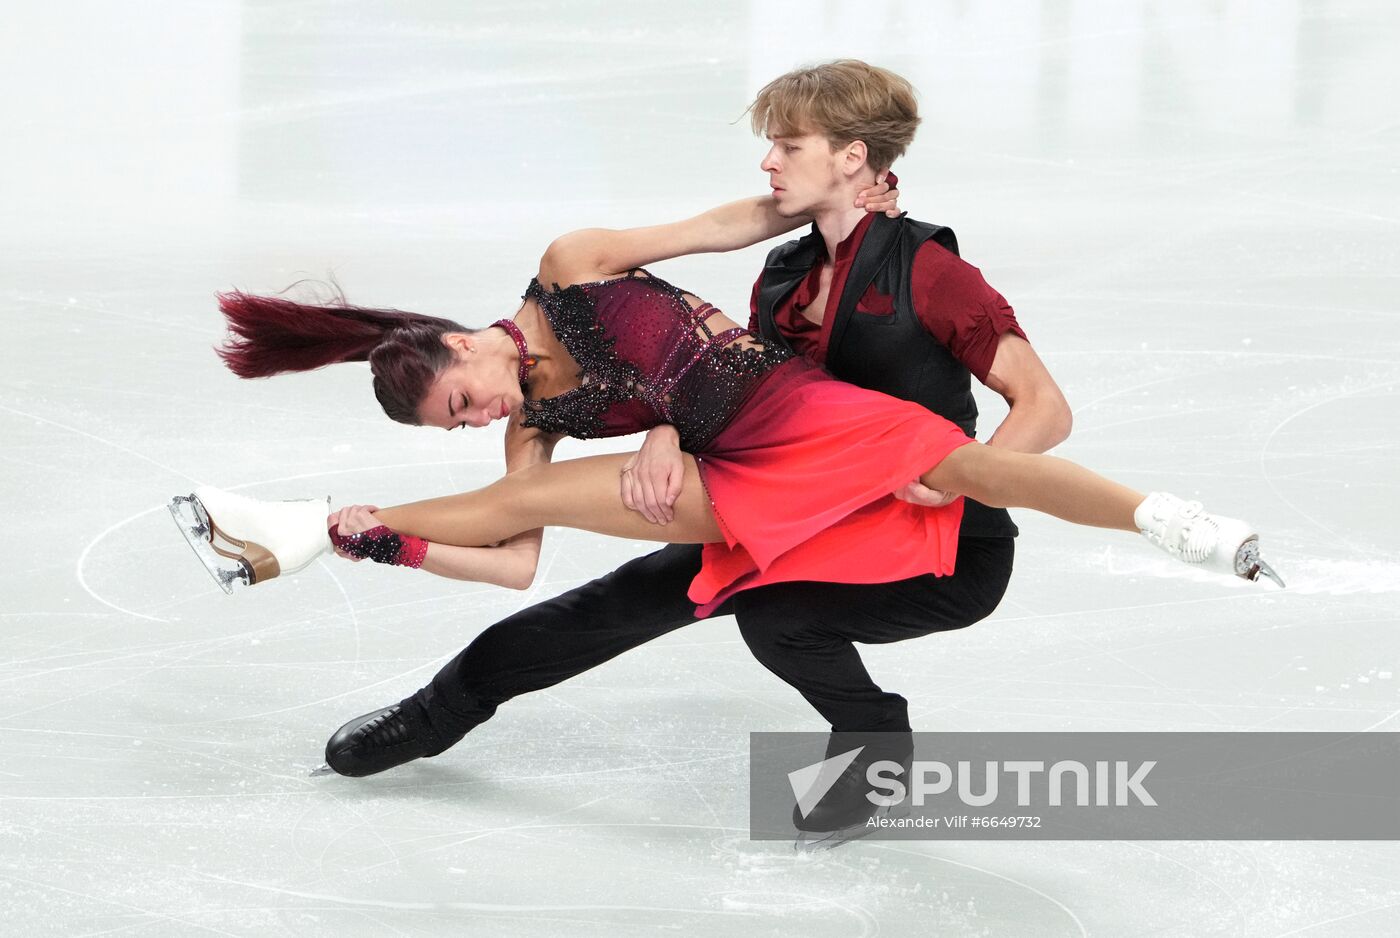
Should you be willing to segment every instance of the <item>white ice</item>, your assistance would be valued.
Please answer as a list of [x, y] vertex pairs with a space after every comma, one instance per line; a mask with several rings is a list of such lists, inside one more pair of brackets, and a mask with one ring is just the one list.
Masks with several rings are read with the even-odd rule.
[[[216, 362], [216, 289], [278, 290], [301, 278], [336, 278], [353, 300], [488, 322], [512, 311], [547, 241], [576, 226], [654, 224], [766, 189], [742, 110], [763, 82], [798, 63], [855, 55], [898, 69], [919, 87], [925, 123], [900, 169], [906, 209], [957, 229], [965, 254], [1009, 300], [1075, 407], [1075, 433], [1058, 451], [1137, 486], [1165, 488], [1256, 521], [1286, 593], [1192, 576], [1137, 542], [1022, 514], [1017, 575], [997, 614], [973, 629], [865, 651], [876, 679], [910, 698], [917, 728], [945, 730], [1400, 730], [1397, 507], [1400, 255], [1400, 12], [1386, 0], [1245, 2], [1238, 0], [796, 3], [163, 2], [14, 4], [0, 29], [0, 475], [5, 493], [0, 575], [0, 930], [9, 935], [626, 935], [641, 934], [1376, 935], [1400, 932], [1400, 850], [1392, 843], [860, 843], [814, 859], [747, 837], [747, 732], [824, 728], [802, 700], [753, 661], [728, 618], [692, 626], [550, 691], [516, 700], [444, 757], [370, 780], [307, 779], [328, 734], [347, 718], [405, 696], [488, 624], [649, 548], [576, 532], [550, 532], [537, 584], [525, 594], [329, 560], [301, 577], [225, 598], [197, 565], [161, 505], [205, 482], [263, 496], [394, 502], [487, 483], [502, 470], [497, 437], [401, 428], [382, 418], [361, 367], [240, 383]], [[741, 317], [765, 250], [662, 264], [659, 271]], [[561, 457], [634, 444], [565, 445]], [[985, 433], [1005, 410], [983, 395]]]

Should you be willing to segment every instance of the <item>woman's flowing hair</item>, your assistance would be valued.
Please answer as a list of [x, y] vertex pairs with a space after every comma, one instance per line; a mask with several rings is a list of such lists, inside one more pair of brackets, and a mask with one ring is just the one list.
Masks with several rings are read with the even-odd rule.
[[337, 299], [325, 304], [300, 303], [280, 296], [261, 296], [236, 290], [216, 295], [231, 335], [216, 352], [230, 370], [242, 378], [259, 378], [285, 373], [312, 370], [342, 362], [369, 361], [371, 368], [375, 394], [386, 414], [397, 422], [420, 425], [417, 408], [436, 377], [456, 360], [453, 352], [442, 341], [442, 336], [450, 332], [475, 333], [451, 320], [404, 311], [353, 306], [337, 291]]

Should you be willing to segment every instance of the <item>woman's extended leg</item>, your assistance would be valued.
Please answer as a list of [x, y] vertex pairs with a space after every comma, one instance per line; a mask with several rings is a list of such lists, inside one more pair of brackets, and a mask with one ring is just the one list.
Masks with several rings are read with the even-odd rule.
[[960, 446], [920, 478], [930, 488], [960, 493], [993, 507], [1033, 509], [1077, 524], [1137, 532], [1133, 511], [1144, 501], [1144, 494], [1098, 475], [1073, 462], [1050, 456], [1021, 453], [975, 443]]
[[375, 514], [391, 530], [442, 544], [472, 547], [495, 543], [522, 532], [545, 526], [571, 527], [624, 538], [675, 543], [703, 543], [723, 541], [693, 457], [685, 456], [685, 481], [674, 508], [674, 520], [664, 525], [652, 524], [640, 513], [627, 508], [620, 499], [619, 472], [632, 454], [608, 454], [535, 465], [512, 473], [482, 489], [383, 509]]
[[[1261, 575], [1283, 582], [1259, 556], [1257, 533], [1245, 522], [1204, 512], [1200, 505], [1160, 492], [1147, 496], [1060, 458], [1018, 453], [971, 443], [957, 448], [920, 478], [928, 487], [962, 493], [990, 506], [1030, 508], [1081, 525], [1143, 533], [1153, 543], [1184, 562], [1229, 575], [1255, 580]], [[722, 538], [694, 461], [687, 458], [685, 483], [671, 525], [654, 525], [622, 504], [616, 475], [629, 456], [617, 454], [535, 466], [512, 474], [485, 489], [380, 511], [380, 520], [395, 531], [444, 544], [472, 547], [494, 543], [525, 531], [552, 525], [574, 527], [613, 536], [678, 543], [717, 542]]]
[[[671, 524], [655, 525], [622, 504], [617, 477], [630, 454], [608, 454], [537, 465], [510, 474], [482, 489], [384, 509], [375, 514], [392, 530], [442, 544], [477, 546], [494, 543], [524, 531], [546, 526], [571, 527], [617, 537], [675, 543], [701, 543], [723, 541], [693, 458], [686, 456], [686, 477]], [[958, 492], [995, 507], [1020, 507], [1040, 511], [1077, 524], [1137, 532], [1133, 513], [1146, 496], [1066, 460], [1048, 456], [1019, 453], [974, 443], [959, 447], [921, 478], [931, 488]]]

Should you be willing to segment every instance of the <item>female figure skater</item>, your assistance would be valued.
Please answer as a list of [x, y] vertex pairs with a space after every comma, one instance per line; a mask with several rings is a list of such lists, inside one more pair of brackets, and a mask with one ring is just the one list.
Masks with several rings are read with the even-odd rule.
[[[794, 228], [796, 222], [765, 197], [736, 202], [686, 221], [651, 228], [576, 231], [551, 243], [514, 316], [477, 331], [434, 316], [340, 305], [314, 306], [236, 292], [219, 297], [234, 338], [220, 351], [227, 365], [242, 377], [260, 377], [351, 361], [370, 361], [377, 399], [394, 421], [451, 430], [506, 420], [506, 476], [484, 489], [381, 510], [356, 505], [332, 515], [327, 537], [323, 501], [270, 503], [205, 488], [171, 503], [177, 522], [226, 590], [234, 582], [255, 583], [305, 566], [325, 551], [524, 589], [534, 577], [543, 526], [558, 525], [628, 538], [705, 544], [702, 568], [688, 592], [702, 618], [739, 590], [783, 581], [882, 582], [953, 571], [962, 501], [927, 509], [892, 496], [914, 477], [930, 488], [965, 495], [991, 506], [1032, 508], [1078, 524], [1138, 532], [1184, 562], [1249, 579], [1276, 574], [1258, 557], [1257, 534], [1244, 522], [1212, 515], [1165, 492], [1144, 495], [1065, 460], [977, 445], [952, 423], [915, 404], [841, 382], [784, 349], [766, 345], [701, 299], [646, 272], [644, 266], [669, 257], [748, 246]], [[622, 503], [616, 485], [634, 456], [603, 455], [549, 463], [558, 438], [623, 435], [664, 423], [676, 426], [686, 458], [673, 520], [658, 526]]]

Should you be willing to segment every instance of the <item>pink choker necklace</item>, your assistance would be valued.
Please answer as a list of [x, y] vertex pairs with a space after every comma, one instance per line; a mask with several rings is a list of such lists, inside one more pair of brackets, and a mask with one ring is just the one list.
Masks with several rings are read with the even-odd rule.
[[519, 381], [523, 389], [527, 381], [529, 370], [537, 364], [538, 359], [529, 353], [524, 335], [514, 322], [508, 319], [502, 319], [491, 325], [503, 328], [513, 341], [519, 353]]

